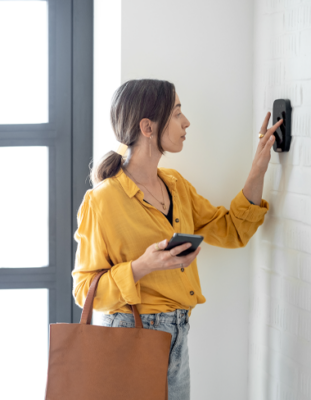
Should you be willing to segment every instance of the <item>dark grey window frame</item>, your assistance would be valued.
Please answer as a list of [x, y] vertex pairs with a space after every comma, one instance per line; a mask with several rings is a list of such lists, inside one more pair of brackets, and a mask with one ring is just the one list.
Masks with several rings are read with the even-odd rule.
[[[64, 322], [79, 322], [82, 309], [75, 305], [72, 293], [73, 284], [71, 274], [74, 264], [76, 245], [73, 236], [77, 226], [77, 211], [86, 190], [91, 187], [88, 178], [89, 170], [88, 166], [93, 156], [93, 0], [48, 0], [49, 29], [49, 122], [45, 124], [23, 124], [0, 125], [0, 146], [49, 146], [49, 265], [41, 268], [0, 268], [0, 289], [49, 288], [49, 323]], [[31, 315], [31, 310], [25, 310], [30, 317], [39, 318]], [[32, 179], [21, 175], [18, 179]], [[18, 252], [18, 242], [16, 248]]]
[[[73, 164], [73, 191], [72, 195], [73, 201], [73, 234], [77, 227], [77, 212], [86, 191], [92, 187], [88, 178], [90, 170], [89, 165], [93, 158], [93, 78], [94, 40], [93, 36], [94, 26], [94, 0], [74, 0], [73, 35], [73, 90]], [[72, 295], [72, 322], [76, 323], [80, 321], [82, 309], [76, 305]], [[74, 268], [75, 255], [77, 247], [77, 243], [73, 240], [72, 256]]]

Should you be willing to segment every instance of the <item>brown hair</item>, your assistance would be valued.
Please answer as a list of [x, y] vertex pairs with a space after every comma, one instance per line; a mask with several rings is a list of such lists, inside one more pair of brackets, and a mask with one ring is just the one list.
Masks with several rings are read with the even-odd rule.
[[[113, 94], [110, 112], [110, 116], [112, 127], [116, 137], [116, 140], [130, 147], [134, 147], [140, 136], [140, 122], [143, 118], [147, 118], [154, 122], [158, 122], [157, 146], [162, 155], [165, 152], [161, 145], [161, 139], [167, 123], [168, 122], [175, 103], [175, 87], [173, 83], [164, 80], [150, 79], [141, 79], [139, 80], [130, 80], [121, 85]], [[127, 158], [113, 151], [110, 151], [102, 156], [95, 166], [91, 169], [90, 178], [94, 186], [105, 179], [116, 175]]]

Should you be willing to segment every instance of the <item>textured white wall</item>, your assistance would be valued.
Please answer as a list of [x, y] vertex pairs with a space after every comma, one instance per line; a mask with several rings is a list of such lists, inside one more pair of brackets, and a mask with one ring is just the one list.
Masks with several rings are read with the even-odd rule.
[[[229, 209], [231, 201], [244, 186], [251, 167], [253, 134], [252, 128], [253, 36], [253, 2], [248, 0], [160, 0], [156, 1], [136, 0], [124, 0], [122, 4], [121, 75], [122, 83], [130, 79], [153, 78], [171, 80], [175, 85], [182, 104], [182, 110], [191, 123], [182, 152], [162, 157], [159, 166], [175, 168], [195, 186], [198, 192], [216, 206], [223, 205]], [[223, 249], [204, 244], [197, 260], [203, 293], [207, 299], [206, 303], [195, 308], [190, 319], [189, 341], [191, 376], [191, 399], [196, 400], [247, 400], [249, 278], [250, 246], [240, 249]]]
[[292, 101], [292, 139], [290, 152], [281, 154], [273, 152], [265, 181], [263, 197], [270, 203], [270, 209], [264, 224], [253, 239], [251, 247], [252, 253], [250, 336], [249, 400], [307, 400], [311, 399], [311, 0], [254, 0], [254, 150], [258, 140], [257, 133], [268, 110], [272, 113], [273, 100], [286, 97]]

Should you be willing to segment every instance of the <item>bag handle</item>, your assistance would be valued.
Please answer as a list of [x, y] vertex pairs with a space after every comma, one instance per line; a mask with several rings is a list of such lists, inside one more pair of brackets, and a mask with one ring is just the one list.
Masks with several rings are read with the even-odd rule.
[[[81, 316], [80, 323], [83, 324], [89, 324], [91, 323], [93, 308], [93, 302], [95, 295], [95, 294], [100, 277], [104, 274], [110, 270], [106, 269], [99, 272], [92, 281], [86, 298]], [[135, 321], [135, 327], [138, 328], [143, 328], [142, 320], [138, 311], [136, 305], [132, 305], [128, 304], [131, 308]]]

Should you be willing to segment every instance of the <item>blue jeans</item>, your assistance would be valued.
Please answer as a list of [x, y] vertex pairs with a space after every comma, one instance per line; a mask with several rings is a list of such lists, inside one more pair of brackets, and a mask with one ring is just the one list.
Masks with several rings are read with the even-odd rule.
[[[190, 329], [188, 310], [182, 309], [177, 309], [169, 313], [146, 314], [140, 314], [144, 329], [158, 330], [168, 332], [172, 334], [168, 371], [168, 400], [190, 400], [190, 372], [188, 348], [188, 333]], [[93, 324], [110, 327], [135, 327], [134, 317], [133, 314], [121, 313], [107, 315], [97, 312], [93, 314]]]

